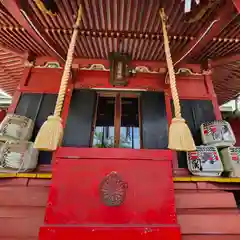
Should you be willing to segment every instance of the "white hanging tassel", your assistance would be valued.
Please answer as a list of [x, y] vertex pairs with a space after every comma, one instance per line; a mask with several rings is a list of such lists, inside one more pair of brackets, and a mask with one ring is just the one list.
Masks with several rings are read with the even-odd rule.
[[185, 1], [184, 12], [187, 13], [191, 11], [192, 1], [196, 1], [194, 2], [198, 5], [200, 2], [200, 0], [183, 0], [181, 1]]

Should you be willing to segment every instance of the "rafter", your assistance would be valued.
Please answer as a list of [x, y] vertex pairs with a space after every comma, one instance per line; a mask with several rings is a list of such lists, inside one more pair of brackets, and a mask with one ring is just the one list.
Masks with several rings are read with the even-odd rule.
[[0, 65], [1, 71], [9, 80], [10, 81], [15, 81], [14, 77], [11, 72], [9, 72], [7, 68], [4, 66], [5, 65], [0, 62]]
[[222, 57], [216, 58], [217, 59], [212, 59], [210, 62], [211, 67], [215, 67], [227, 64], [238, 61], [240, 61], [240, 53], [236, 53], [238, 54], [233, 54]]
[[22, 58], [24, 57], [26, 53], [18, 51], [18, 50], [7, 48], [9, 47], [5, 47], [1, 42], [0, 45], [0, 50], [1, 50], [12, 53], [13, 55], [18, 56]]
[[212, 22], [212, 28], [208, 21], [199, 33], [194, 40], [189, 42], [180, 53], [173, 57], [173, 59], [174, 63], [179, 62], [185, 59], [191, 55], [199, 53], [209, 42], [213, 40], [213, 38], [219, 35], [219, 34], [224, 28], [226, 26], [232, 21], [234, 17], [233, 16], [234, 8], [233, 4], [229, 4], [229, 1], [226, 1], [225, 5], [222, 6], [218, 11], [215, 16], [215, 22]]
[[47, 50], [50, 54], [51, 55], [59, 60], [59, 61], [64, 62], [65, 57], [64, 51], [51, 40], [46, 34], [42, 35], [44, 31], [43, 27], [36, 21], [31, 12], [29, 12], [30, 7], [26, 6], [22, 6], [21, 4], [27, 4], [27, 1], [13, 0], [2, 0], [1, 2], [7, 10], [18, 22], [21, 26], [25, 28], [35, 41], [43, 48]]

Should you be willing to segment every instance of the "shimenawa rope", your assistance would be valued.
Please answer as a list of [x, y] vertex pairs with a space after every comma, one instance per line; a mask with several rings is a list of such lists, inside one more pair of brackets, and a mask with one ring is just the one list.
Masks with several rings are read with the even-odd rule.
[[175, 117], [172, 120], [169, 130], [169, 142], [168, 146], [170, 149], [182, 151], [192, 151], [196, 149], [196, 147], [192, 136], [190, 130], [186, 124], [185, 120], [182, 117], [181, 113], [181, 109], [177, 88], [176, 83], [176, 79], [172, 60], [169, 43], [167, 31], [166, 26], [166, 16], [163, 8], [161, 8], [159, 12], [161, 18], [163, 35], [164, 41], [164, 47], [166, 58], [167, 64], [170, 80], [170, 86], [173, 99]]
[[82, 6], [80, 5], [76, 22], [74, 26], [74, 31], [70, 43], [68, 51], [67, 58], [64, 69], [58, 96], [55, 108], [54, 114], [53, 116], [49, 116], [47, 121], [43, 124], [36, 138], [34, 146], [36, 148], [45, 151], [54, 151], [60, 144], [62, 140], [63, 134], [63, 128], [62, 124], [61, 113], [66, 92], [70, 75], [71, 67], [73, 59], [74, 50], [78, 33], [78, 27], [79, 27], [82, 15]]

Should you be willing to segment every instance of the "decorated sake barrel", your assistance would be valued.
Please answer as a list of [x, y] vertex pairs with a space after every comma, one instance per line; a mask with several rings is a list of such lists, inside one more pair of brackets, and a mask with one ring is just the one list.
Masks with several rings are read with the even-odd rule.
[[22, 140], [26, 141], [30, 140], [33, 131], [34, 123], [32, 120], [24, 116], [17, 115], [13, 114], [8, 114], [1, 123], [0, 126], [0, 141], [15, 140]]
[[214, 121], [203, 123], [200, 128], [203, 144], [208, 145], [212, 145], [218, 147], [224, 147], [233, 146], [236, 142], [236, 140], [234, 134], [230, 125], [228, 122], [221, 120], [217, 121]]
[[1, 150], [5, 143], [4, 141], [0, 141], [0, 153], [1, 151]]
[[223, 165], [220, 158], [217, 148], [214, 146], [197, 146], [195, 151], [187, 152], [187, 158], [188, 168], [190, 172], [194, 175], [201, 176], [219, 176], [222, 174], [223, 170]]
[[0, 167], [1, 167], [0, 171], [5, 172], [12, 170], [19, 172], [26, 172], [34, 170], [37, 166], [38, 160], [38, 150], [33, 148], [33, 144], [32, 142], [24, 141], [9, 141], [5, 142], [0, 151]]
[[224, 149], [219, 153], [221, 153], [221, 157], [224, 167], [225, 171], [228, 172], [230, 177], [240, 177], [240, 147], [229, 147]]

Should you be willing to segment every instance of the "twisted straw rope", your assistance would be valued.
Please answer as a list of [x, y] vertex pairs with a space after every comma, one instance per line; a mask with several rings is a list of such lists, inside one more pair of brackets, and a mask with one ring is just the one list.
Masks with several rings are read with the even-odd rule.
[[76, 22], [74, 26], [74, 31], [70, 42], [68, 51], [67, 55], [67, 59], [65, 65], [64, 70], [61, 81], [60, 89], [59, 91], [57, 100], [54, 113], [54, 116], [60, 117], [63, 105], [67, 87], [68, 85], [68, 81], [70, 77], [71, 68], [73, 59], [74, 51], [75, 46], [78, 33], [78, 27], [79, 27], [82, 15], [82, 6], [80, 5], [78, 12], [78, 16]]
[[173, 63], [171, 56], [170, 48], [169, 43], [168, 36], [166, 28], [166, 16], [164, 12], [164, 10], [163, 8], [159, 10], [160, 15], [162, 24], [162, 28], [164, 40], [164, 47], [166, 58], [168, 69], [170, 81], [170, 86], [173, 99], [174, 108], [175, 114], [175, 118], [181, 119], [182, 118], [181, 113], [181, 108], [178, 94], [176, 84], [176, 79], [174, 70]]

